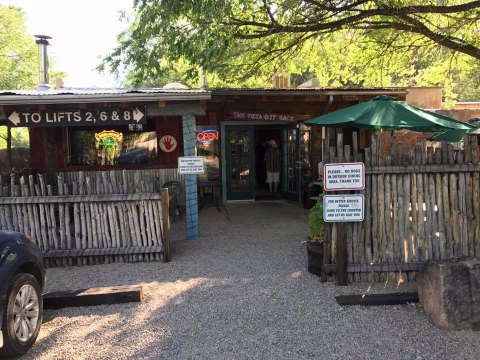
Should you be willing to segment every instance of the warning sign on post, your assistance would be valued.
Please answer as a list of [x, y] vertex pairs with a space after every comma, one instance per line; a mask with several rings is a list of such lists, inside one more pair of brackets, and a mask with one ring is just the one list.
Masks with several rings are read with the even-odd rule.
[[360, 194], [350, 194], [348, 195], [325, 195], [323, 199], [324, 222], [356, 222], [364, 220], [364, 196]]
[[204, 162], [204, 158], [200, 156], [196, 157], [179, 157], [178, 160], [178, 170], [179, 174], [203, 174], [205, 171]]
[[333, 163], [324, 165], [324, 187], [325, 191], [348, 190], [360, 190], [364, 188], [365, 184], [365, 167], [363, 163], [359, 162], [357, 163]]

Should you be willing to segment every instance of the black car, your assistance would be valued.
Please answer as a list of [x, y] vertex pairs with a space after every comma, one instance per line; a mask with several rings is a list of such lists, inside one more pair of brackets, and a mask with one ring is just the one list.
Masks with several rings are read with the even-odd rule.
[[20, 355], [26, 352], [34, 343], [38, 335], [42, 323], [43, 307], [43, 300], [42, 295], [45, 279], [45, 272], [39, 248], [32, 239], [21, 233], [0, 230], [0, 356]]

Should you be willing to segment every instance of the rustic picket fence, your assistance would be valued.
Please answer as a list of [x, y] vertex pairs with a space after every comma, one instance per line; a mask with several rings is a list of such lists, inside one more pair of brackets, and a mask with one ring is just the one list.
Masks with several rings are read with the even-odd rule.
[[[177, 168], [162, 169], [154, 168], [152, 169], [142, 169], [139, 173], [139, 170], [113, 170], [109, 171], [109, 177], [115, 177], [115, 182], [126, 184], [127, 188], [126, 191], [130, 193], [136, 192], [138, 188], [138, 184], [141, 182], [143, 187], [142, 191], [154, 193], [159, 193], [164, 184], [170, 181], [177, 181], [181, 184], [181, 188], [184, 189], [184, 175], [179, 174]], [[81, 172], [73, 171], [61, 172], [59, 174], [64, 179], [64, 183], [71, 184], [79, 181], [80, 173], [84, 178], [89, 177], [93, 187], [96, 187], [95, 182], [96, 184], [97, 175], [101, 171], [83, 171]], [[177, 200], [180, 205], [185, 205], [185, 192], [181, 191]]]
[[343, 136], [339, 134], [336, 147], [330, 147], [328, 141], [324, 141], [324, 163], [363, 161], [366, 169], [365, 189], [361, 192], [365, 197], [364, 221], [355, 223], [326, 223], [325, 235], [324, 279], [328, 273], [335, 273], [346, 281], [394, 281], [401, 282], [415, 279], [415, 273], [421, 269], [426, 260], [446, 259], [465, 256], [480, 256], [480, 170], [477, 137], [465, 136], [462, 149], [455, 149], [452, 144], [420, 141], [410, 151], [404, 151], [402, 143], [393, 141], [388, 156], [382, 149], [381, 136], [377, 134], [371, 137], [371, 147], [359, 153], [357, 135], [353, 133], [353, 146], [343, 146]]
[[161, 260], [168, 261], [170, 257], [168, 203], [168, 190], [162, 189], [161, 193], [149, 191], [149, 183], [144, 180], [140, 170], [133, 174], [133, 183], [126, 172], [110, 171], [112, 172], [97, 172], [88, 176], [81, 172], [77, 174], [76, 181], [65, 183], [62, 175], [58, 175], [56, 186], [46, 184], [43, 175], [21, 177], [18, 182], [14, 176], [8, 178], [0, 177], [0, 225], [2, 229], [22, 232], [32, 236], [40, 247], [46, 266], [57, 266], [122, 262], [150, 261]]

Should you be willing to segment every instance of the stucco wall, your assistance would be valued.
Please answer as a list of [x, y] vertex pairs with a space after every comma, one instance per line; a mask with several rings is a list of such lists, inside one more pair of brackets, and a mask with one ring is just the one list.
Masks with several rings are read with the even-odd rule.
[[415, 87], [413, 88], [409, 88], [407, 93], [406, 100], [407, 103], [416, 106], [426, 109], [440, 109], [442, 105], [442, 87]]

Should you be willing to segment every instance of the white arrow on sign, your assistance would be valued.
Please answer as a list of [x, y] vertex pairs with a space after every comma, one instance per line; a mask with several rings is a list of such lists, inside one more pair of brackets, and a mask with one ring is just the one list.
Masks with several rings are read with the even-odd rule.
[[133, 116], [134, 120], [138, 123], [144, 116], [144, 115], [140, 110], [136, 109], [134, 110], [133, 111]]
[[18, 112], [14, 111], [13, 112], [8, 118], [15, 126], [19, 126], [18, 125], [20, 122], [20, 117]]

